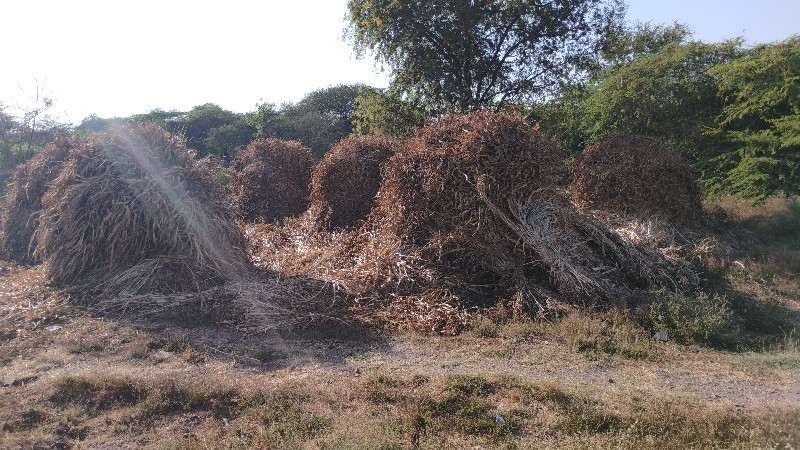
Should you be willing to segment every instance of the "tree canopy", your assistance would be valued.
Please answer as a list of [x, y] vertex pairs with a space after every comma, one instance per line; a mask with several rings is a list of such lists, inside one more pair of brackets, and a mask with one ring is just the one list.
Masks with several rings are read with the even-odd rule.
[[403, 137], [409, 134], [416, 128], [424, 124], [427, 113], [419, 106], [404, 100], [400, 96], [390, 91], [371, 88], [362, 88], [356, 100], [353, 116], [354, 124], [354, 134], [364, 134], [383, 135], [395, 137]]
[[683, 45], [670, 44], [654, 54], [638, 58], [630, 63], [608, 73], [588, 90], [589, 97], [581, 104], [583, 127], [590, 142], [612, 131], [643, 134], [665, 138], [682, 150], [697, 148], [706, 128], [711, 125], [722, 107], [721, 100], [718, 95], [716, 77], [709, 71], [713, 67], [730, 61], [736, 54], [739, 42], [733, 41], [728, 43], [718, 44], [691, 43]]
[[377, 61], [391, 69], [394, 87], [432, 109], [466, 111], [485, 105], [501, 106], [507, 102], [519, 101], [541, 95], [565, 76], [584, 69], [600, 44], [605, 32], [621, 5], [614, 0], [434, 0], [423, 2], [407, 0], [349, 0], [348, 5], [348, 35], [359, 55], [373, 51]]
[[761, 45], [750, 50], [744, 56], [724, 65], [717, 66], [710, 72], [719, 78], [719, 91], [724, 103], [716, 125], [709, 133], [716, 145], [711, 148], [701, 167], [708, 187], [714, 192], [726, 192], [761, 201], [776, 193], [791, 195], [800, 194], [800, 35], [795, 35], [782, 42], [772, 45]]
[[[208, 103], [195, 107], [184, 116], [167, 122], [167, 129], [170, 131], [181, 132], [186, 136], [187, 146], [197, 151], [199, 156], [203, 156], [214, 152], [208, 146], [206, 140], [213, 129], [236, 123], [242, 118], [235, 113], [226, 110], [215, 104]], [[216, 152], [217, 156], [222, 156], [222, 155]]]
[[284, 105], [281, 111], [286, 129], [283, 137], [300, 141], [311, 149], [316, 157], [321, 157], [335, 143], [351, 134], [354, 128], [353, 115], [355, 109], [356, 99], [364, 85], [356, 84], [348, 85], [344, 84], [312, 91], [297, 103]]

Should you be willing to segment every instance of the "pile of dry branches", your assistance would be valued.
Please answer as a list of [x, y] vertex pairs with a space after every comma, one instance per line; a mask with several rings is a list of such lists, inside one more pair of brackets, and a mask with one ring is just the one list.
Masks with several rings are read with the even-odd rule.
[[234, 173], [231, 186], [233, 203], [246, 221], [271, 223], [289, 217], [296, 217], [305, 211], [309, 204], [309, 185], [314, 160], [310, 150], [297, 141], [285, 141], [273, 138], [257, 140], [250, 144], [245, 151], [238, 156], [234, 163]]
[[88, 284], [101, 287], [110, 295], [122, 292], [133, 294], [157, 292], [166, 293], [198, 291], [221, 283], [246, 271], [247, 264], [243, 236], [234, 223], [235, 216], [227, 205], [223, 190], [207, 171], [197, 167], [183, 140], [167, 133], [154, 124], [119, 128], [88, 139], [71, 150], [70, 157], [43, 198], [39, 227], [35, 235], [37, 239], [36, 255], [47, 261], [47, 279], [57, 285]]
[[387, 250], [399, 244], [411, 260], [424, 261], [430, 266], [426, 277], [433, 275], [436, 287], [449, 286], [465, 305], [482, 305], [504, 290], [513, 289], [516, 280], [525, 278], [526, 262], [518, 239], [502, 218], [513, 216], [510, 205], [516, 201], [544, 201], [554, 196], [558, 180], [564, 167], [564, 153], [530, 127], [521, 116], [505, 113], [479, 112], [467, 115], [450, 115], [431, 122], [411, 137], [386, 166], [373, 217], [377, 236], [376, 243], [388, 243]]
[[687, 161], [656, 139], [638, 135], [624, 135], [616, 134], [602, 139], [578, 154], [573, 168], [570, 189], [573, 199], [583, 207], [599, 209], [624, 215], [637, 217], [662, 216], [672, 220], [684, 220], [697, 218], [701, 213], [701, 192], [695, 176]]
[[26, 264], [33, 264], [39, 262], [33, 255], [32, 249], [37, 245], [32, 238], [37, 225], [38, 214], [42, 207], [42, 198], [60, 171], [71, 150], [85, 144], [84, 138], [58, 136], [55, 141], [42, 149], [37, 155], [17, 169], [11, 180], [11, 184], [3, 205], [0, 220], [0, 259]]
[[315, 167], [311, 179], [310, 189], [312, 209], [315, 213], [319, 226], [331, 229], [352, 227], [360, 224], [371, 210], [374, 204], [374, 199], [381, 182], [381, 169], [394, 152], [399, 142], [389, 138], [374, 136], [364, 136], [342, 140], [337, 143]]
[[559, 185], [565, 169], [565, 154], [526, 123], [521, 116], [508, 113], [477, 112], [467, 115], [448, 115], [431, 122], [397, 148], [395, 155], [385, 164], [375, 206], [361, 228], [331, 232], [311, 228], [302, 220], [287, 227], [249, 228], [247, 234], [258, 265], [283, 272], [324, 280], [353, 296], [362, 312], [392, 327], [419, 329], [449, 334], [457, 332], [468, 322], [470, 308], [510, 302], [516, 312], [559, 307], [560, 302], [582, 303], [615, 299], [638, 287], [659, 286], [678, 287], [696, 280], [694, 269], [686, 257], [686, 244], [677, 242], [673, 227], [664, 221], [631, 219], [579, 208]]

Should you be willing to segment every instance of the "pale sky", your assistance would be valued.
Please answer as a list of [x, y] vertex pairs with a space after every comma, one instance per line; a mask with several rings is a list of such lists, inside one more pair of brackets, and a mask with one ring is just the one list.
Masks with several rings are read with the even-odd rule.
[[[388, 85], [387, 75], [377, 73], [371, 59], [356, 61], [348, 43], [342, 41], [346, 0], [277, 0], [208, 2], [176, 0], [72, 0], [3, 0], [0, 42], [4, 42], [0, 75], [0, 101], [8, 106], [31, 104], [37, 83], [45, 95], [55, 100], [51, 113], [75, 124], [92, 112], [104, 117], [123, 116], [146, 112], [155, 108], [185, 110], [210, 101], [235, 112], [251, 111], [260, 101], [274, 102], [295, 101], [315, 89], [343, 83], [363, 83], [381, 87]], [[694, 28], [696, 38], [713, 42], [743, 34], [751, 43], [780, 40], [799, 32], [800, 0], [707, 0], [630, 0], [629, 18], [658, 23], [684, 22]]]

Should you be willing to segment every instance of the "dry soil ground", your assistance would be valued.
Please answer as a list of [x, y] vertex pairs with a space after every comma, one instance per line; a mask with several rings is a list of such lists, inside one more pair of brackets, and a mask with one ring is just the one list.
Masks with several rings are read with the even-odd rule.
[[[289, 333], [247, 334], [225, 325], [193, 326], [174, 321], [134, 323], [65, 304], [60, 295], [42, 284], [42, 269], [4, 265], [0, 267], [0, 448], [419, 448], [743, 447], [747, 448], [800, 446], [800, 365], [797, 348], [783, 347], [754, 352], [716, 350], [702, 347], [645, 341], [635, 344], [643, 350], [638, 357], [582, 351], [561, 335], [534, 323], [513, 323], [452, 338], [418, 335], [389, 335], [349, 325]], [[582, 328], [586, 323], [574, 322], [561, 327]]]

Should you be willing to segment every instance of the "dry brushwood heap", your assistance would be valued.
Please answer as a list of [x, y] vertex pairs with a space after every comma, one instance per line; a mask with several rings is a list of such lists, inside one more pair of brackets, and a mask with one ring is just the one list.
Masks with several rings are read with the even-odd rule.
[[584, 267], [595, 264], [597, 259], [588, 249], [578, 249], [582, 242], [570, 227], [570, 206], [558, 188], [565, 165], [565, 153], [532, 128], [521, 116], [509, 113], [476, 112], [468, 115], [450, 115], [431, 122], [411, 137], [386, 166], [376, 208], [373, 213], [374, 234], [361, 261], [377, 262], [376, 290], [399, 299], [388, 306], [388, 320], [399, 322], [412, 314], [423, 324], [449, 333], [463, 323], [459, 311], [471, 306], [489, 306], [503, 299], [513, 300], [517, 310], [529, 309], [532, 301], [560, 294], [571, 299], [596, 297], [609, 291], [604, 280], [594, 280]]
[[341, 140], [335, 145], [314, 168], [310, 183], [311, 205], [310, 211], [314, 211], [318, 226], [330, 229], [348, 228], [360, 224], [372, 209], [381, 180], [381, 169], [394, 152], [399, 143], [391, 138], [373, 136], [363, 136]]
[[435, 271], [433, 286], [448, 286], [466, 304], [482, 303], [487, 290], [504, 289], [525, 270], [524, 260], [519, 258], [518, 238], [509, 238], [510, 229], [492, 209], [496, 208], [507, 217], [513, 216], [508, 202], [543, 200], [553, 197], [563, 167], [564, 157], [563, 152], [531, 129], [522, 117], [504, 113], [479, 112], [468, 115], [450, 115], [431, 122], [412, 136], [385, 167], [383, 182], [377, 197], [376, 216], [379, 238], [402, 242], [403, 247], [413, 250], [414, 258], [427, 262]]
[[448, 115], [432, 121], [403, 143], [384, 167], [375, 206], [361, 229], [345, 232], [310, 232], [301, 225], [248, 231], [260, 265], [328, 281], [353, 295], [388, 325], [453, 334], [467, 323], [467, 308], [509, 301], [517, 312], [556, 307], [563, 302], [580, 303], [618, 298], [629, 289], [651, 286], [675, 286], [695, 280], [692, 265], [686, 261], [684, 247], [676, 243], [669, 224], [655, 221], [612, 221], [609, 216], [577, 208], [559, 184], [565, 170], [565, 153], [528, 125], [522, 116], [508, 113], [477, 112], [466, 115]]
[[701, 213], [701, 192], [695, 176], [687, 161], [658, 140], [646, 136], [615, 134], [601, 139], [577, 155], [573, 169], [570, 190], [575, 201], [583, 206], [629, 216], [662, 216], [672, 220], [696, 219]]
[[50, 282], [59, 285], [102, 286], [107, 295], [158, 293], [195, 292], [224, 282], [239, 273], [243, 273], [247, 263], [242, 235], [234, 223], [235, 216], [227, 204], [223, 191], [206, 170], [197, 167], [183, 139], [171, 135], [153, 124], [116, 129], [87, 139], [71, 150], [69, 158], [43, 199], [43, 207], [36, 235], [38, 239], [36, 254], [47, 262], [46, 273]]
[[33, 264], [39, 262], [32, 254], [37, 242], [32, 240], [38, 219], [38, 214], [42, 207], [42, 198], [58, 174], [72, 149], [84, 145], [84, 138], [58, 136], [55, 141], [42, 149], [29, 161], [17, 168], [11, 180], [11, 185], [2, 208], [0, 228], [0, 259], [26, 264]]
[[288, 217], [296, 217], [305, 211], [309, 204], [309, 184], [314, 161], [311, 150], [296, 141], [286, 141], [274, 138], [253, 141], [242, 154], [238, 156], [234, 163], [234, 173], [231, 186], [233, 203], [246, 221], [268, 223], [282, 220]]

